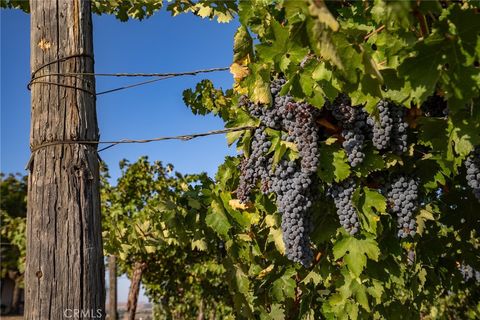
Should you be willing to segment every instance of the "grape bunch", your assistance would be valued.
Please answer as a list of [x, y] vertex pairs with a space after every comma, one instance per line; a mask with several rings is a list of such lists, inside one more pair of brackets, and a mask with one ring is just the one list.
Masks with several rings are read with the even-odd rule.
[[259, 178], [265, 178], [268, 165], [268, 161], [264, 155], [269, 150], [271, 143], [267, 137], [264, 126], [257, 127], [253, 134], [251, 145], [251, 155], [249, 158], [243, 159], [240, 165], [240, 169], [242, 173], [240, 177], [239, 186], [237, 190], [237, 196], [240, 201], [247, 202], [251, 191], [255, 186]]
[[379, 112], [379, 121], [375, 121], [374, 117], [368, 117], [367, 122], [372, 128], [373, 135], [372, 140], [373, 145], [379, 150], [383, 150], [388, 148], [393, 127], [393, 120], [390, 113], [389, 102], [382, 100], [377, 104], [377, 108]]
[[394, 104], [386, 100], [382, 100], [377, 103], [377, 108], [379, 112], [379, 119], [377, 122], [374, 117], [369, 116], [367, 120], [368, 125], [372, 128], [372, 144], [379, 150], [385, 150], [390, 149], [397, 154], [401, 154], [407, 150], [407, 124], [404, 119], [405, 115], [405, 111], [403, 107]]
[[353, 205], [352, 200], [353, 194], [356, 188], [356, 184], [352, 177], [340, 183], [334, 184], [330, 187], [328, 191], [328, 195], [332, 197], [334, 201], [340, 221], [340, 223], [345, 230], [352, 235], [356, 234], [358, 231], [360, 226], [356, 210]]
[[[259, 119], [261, 124], [254, 132], [251, 143], [251, 148], [249, 157], [243, 160], [240, 166], [240, 178], [237, 195], [240, 201], [247, 202], [252, 189], [256, 187], [259, 180], [262, 193], [274, 192], [277, 197], [277, 203], [278, 209], [282, 216], [282, 228], [287, 257], [291, 260], [307, 266], [311, 263], [313, 256], [310, 246], [309, 234], [312, 228], [312, 223], [308, 212], [312, 205], [313, 198], [314, 176], [317, 170], [319, 159], [318, 149], [319, 129], [316, 121], [320, 111], [306, 103], [297, 102], [289, 95], [281, 96], [279, 93], [286, 81], [282, 78], [272, 81], [270, 88], [273, 100], [272, 106], [264, 106], [253, 103], [244, 98], [240, 100], [240, 106], [244, 106], [251, 116]], [[268, 154], [271, 144], [266, 133], [266, 127], [282, 131], [282, 140], [295, 143], [298, 151], [298, 160], [290, 161], [283, 159], [274, 167], [272, 156]]]
[[469, 265], [461, 264], [458, 268], [465, 282], [467, 282], [473, 279], [476, 281], [474, 282], [480, 283], [480, 272], [474, 269]]
[[316, 173], [319, 161], [318, 146], [318, 128], [316, 121], [317, 109], [305, 103], [295, 103], [288, 101], [284, 106], [280, 107], [280, 111], [285, 117], [283, 123], [283, 127], [289, 134], [296, 145], [298, 150], [300, 161], [300, 169], [303, 174], [310, 175]]
[[309, 237], [312, 227], [308, 211], [312, 204], [311, 190], [310, 186], [312, 181], [308, 174], [300, 172], [298, 163], [292, 161], [282, 160], [275, 169], [272, 181], [272, 188], [277, 196], [277, 204], [279, 212], [282, 214], [282, 223], [283, 239], [288, 259], [299, 262], [303, 265], [308, 266], [311, 262], [313, 255], [309, 245], [310, 243]]
[[402, 176], [398, 176], [387, 186], [387, 198], [390, 204], [390, 211], [397, 215], [398, 236], [405, 239], [408, 235], [413, 236], [416, 234], [416, 228], [415, 213], [418, 207], [418, 180], [413, 178]]
[[370, 138], [374, 146], [379, 150], [390, 150], [398, 154], [404, 153], [407, 149], [407, 124], [404, 119], [405, 117], [405, 109], [390, 102], [385, 100], [379, 101], [377, 105], [379, 116], [378, 122], [374, 117], [369, 115], [361, 106], [353, 106], [349, 97], [345, 94], [341, 94], [332, 102], [327, 102], [325, 105], [326, 109], [330, 110], [333, 117], [335, 118], [342, 129], [342, 136], [344, 140], [342, 145], [347, 154], [348, 160], [351, 166], [355, 167], [362, 163], [365, 157], [363, 150], [365, 141]]
[[474, 196], [480, 201], [480, 146], [477, 146], [465, 160], [466, 174], [466, 178], [468, 186], [472, 188]]
[[404, 119], [405, 115], [405, 110], [402, 106], [392, 105], [392, 110], [391, 112], [394, 126], [393, 127], [391, 140], [390, 142], [392, 150], [393, 151], [400, 155], [401, 154], [407, 151], [407, 129], [408, 125]]
[[352, 167], [355, 167], [363, 162], [365, 155], [363, 152], [363, 147], [366, 136], [369, 134], [369, 129], [367, 126], [367, 113], [359, 106], [352, 106], [351, 101], [346, 95], [342, 94], [331, 103], [326, 104], [327, 109], [331, 110], [334, 117], [342, 127], [342, 137], [345, 139], [342, 145], [347, 154], [348, 160]]

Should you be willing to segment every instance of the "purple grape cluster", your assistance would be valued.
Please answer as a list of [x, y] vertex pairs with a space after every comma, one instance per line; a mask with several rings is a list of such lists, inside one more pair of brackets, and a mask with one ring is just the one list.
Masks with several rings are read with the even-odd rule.
[[[309, 234], [313, 226], [308, 212], [312, 204], [313, 196], [312, 190], [314, 177], [319, 163], [318, 145], [319, 135], [319, 128], [316, 121], [320, 111], [307, 103], [297, 102], [289, 95], [280, 96], [280, 91], [286, 80], [280, 78], [272, 81], [270, 88], [273, 100], [272, 106], [266, 106], [255, 104], [244, 98], [240, 100], [240, 106], [244, 106], [251, 116], [259, 119], [261, 124], [254, 132], [251, 144], [250, 156], [243, 160], [240, 166], [241, 175], [236, 197], [243, 202], [248, 201], [251, 190], [256, 187], [258, 181], [260, 181], [260, 190], [265, 193], [274, 192], [277, 197], [277, 207], [282, 216], [282, 224], [283, 238], [286, 249], [286, 254], [289, 259], [307, 266], [311, 263], [313, 256], [310, 246]], [[298, 160], [290, 161], [283, 159], [274, 167], [272, 155], [268, 153], [271, 145], [266, 133], [266, 127], [282, 131], [282, 140], [295, 143], [298, 150]]]
[[357, 212], [352, 202], [352, 198], [356, 188], [356, 182], [351, 178], [349, 178], [340, 183], [333, 184], [328, 191], [328, 195], [332, 197], [334, 201], [335, 205], [337, 209], [337, 214], [339, 218], [340, 223], [345, 230], [352, 235], [356, 234], [360, 227]]
[[418, 180], [414, 178], [402, 176], [397, 176], [387, 187], [387, 198], [390, 204], [390, 212], [396, 214], [397, 218], [398, 234], [399, 238], [405, 238], [409, 235], [413, 237], [416, 233], [416, 227], [415, 214], [418, 207]]
[[374, 117], [369, 117], [367, 121], [372, 128], [373, 135], [372, 140], [373, 145], [379, 150], [383, 150], [388, 148], [393, 127], [393, 120], [390, 114], [389, 103], [386, 101], [382, 100], [377, 104], [377, 108], [379, 113], [379, 121], [375, 121]]
[[468, 186], [472, 189], [474, 195], [480, 202], [480, 146], [477, 146], [465, 160], [466, 174], [466, 178]]
[[268, 159], [263, 155], [269, 151], [271, 143], [268, 139], [265, 131], [265, 127], [261, 126], [256, 128], [253, 134], [251, 145], [251, 156], [242, 160], [240, 167], [242, 174], [240, 177], [239, 186], [237, 190], [237, 196], [240, 201], [247, 202], [251, 191], [255, 186], [259, 178], [265, 179], [267, 175]]
[[367, 120], [368, 125], [372, 128], [372, 142], [375, 148], [379, 150], [385, 150], [390, 149], [397, 154], [401, 154], [407, 150], [407, 124], [404, 119], [405, 115], [405, 109], [390, 102], [385, 100], [382, 100], [377, 103], [377, 108], [379, 112], [379, 117], [378, 122], [373, 116], [369, 116]]
[[342, 145], [347, 154], [348, 160], [352, 167], [355, 167], [363, 162], [365, 155], [363, 151], [364, 142], [367, 134], [369, 136], [369, 129], [367, 126], [367, 122], [368, 114], [359, 106], [352, 106], [351, 101], [347, 95], [341, 94], [331, 103], [326, 104], [327, 109], [331, 110], [334, 117], [342, 127], [342, 137], [345, 139]]
[[480, 271], [475, 270], [474, 268], [469, 265], [463, 264], [461, 264], [458, 268], [465, 282], [467, 282], [473, 279], [476, 281], [474, 282], [480, 283]]
[[282, 160], [277, 166], [274, 171], [272, 182], [272, 188], [277, 196], [277, 204], [279, 212], [282, 214], [282, 222], [283, 240], [285, 245], [287, 257], [291, 260], [307, 266], [311, 263], [313, 256], [310, 246], [309, 234], [313, 228], [308, 211], [312, 204], [312, 200], [311, 187], [312, 181], [308, 174], [301, 172], [298, 163], [292, 161]]
[[393, 125], [392, 136], [390, 142], [392, 151], [398, 153], [396, 154], [401, 154], [407, 151], [407, 129], [408, 125], [406, 121], [404, 120], [405, 116], [405, 110], [402, 106], [392, 105], [391, 109], [391, 113], [393, 121]]
[[385, 100], [379, 101], [377, 105], [379, 116], [378, 120], [371, 116], [360, 106], [353, 106], [349, 97], [345, 94], [341, 94], [332, 102], [327, 102], [325, 106], [332, 114], [342, 129], [342, 136], [344, 139], [342, 145], [347, 154], [348, 160], [351, 166], [355, 167], [362, 163], [365, 157], [365, 153], [363, 152], [365, 141], [370, 138], [374, 146], [379, 150], [390, 150], [398, 154], [404, 153], [407, 149], [407, 124], [404, 119], [405, 117], [405, 109], [390, 102]]

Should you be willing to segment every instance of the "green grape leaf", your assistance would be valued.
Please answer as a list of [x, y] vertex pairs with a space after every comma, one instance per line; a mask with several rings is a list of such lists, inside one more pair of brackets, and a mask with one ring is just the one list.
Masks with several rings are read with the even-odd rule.
[[211, 202], [211, 206], [205, 220], [206, 224], [210, 227], [217, 233], [224, 238], [228, 237], [228, 232], [232, 227], [227, 217], [224, 212], [222, 204], [215, 200]]
[[353, 275], [359, 277], [366, 265], [367, 261], [367, 257], [377, 262], [380, 252], [377, 242], [373, 238], [359, 239], [354, 237], [348, 236], [334, 243], [333, 252], [335, 259], [343, 258], [346, 265]]
[[435, 220], [435, 218], [433, 214], [435, 212], [431, 211], [434, 209], [430, 206], [426, 207], [428, 208], [422, 209], [421, 209], [419, 213], [416, 217], [417, 228], [416, 232], [420, 235], [422, 235], [425, 229], [425, 224], [427, 221], [431, 221]]
[[283, 234], [281, 229], [276, 229], [278, 228], [271, 227], [269, 233], [270, 239], [274, 241], [275, 246], [277, 249], [282, 255], [285, 254], [285, 246], [283, 240]]
[[242, 60], [249, 56], [253, 56], [253, 40], [250, 35], [247, 28], [244, 26], [239, 26], [235, 34], [234, 39], [233, 50], [234, 54], [233, 59], [234, 62]]
[[196, 249], [202, 251], [206, 251], [208, 249], [208, 245], [205, 241], [204, 239], [200, 239], [192, 241], [191, 245], [192, 249]]
[[355, 206], [360, 213], [360, 220], [363, 230], [371, 233], [376, 234], [377, 230], [377, 224], [380, 219], [377, 213], [381, 214], [386, 212], [386, 199], [377, 191], [371, 189], [367, 187], [363, 187], [362, 189], [357, 189], [352, 198], [352, 200]]
[[358, 167], [357, 171], [362, 177], [366, 177], [371, 173], [377, 171], [383, 170], [385, 168], [385, 164], [384, 160], [380, 154], [370, 146], [364, 149], [365, 157], [362, 163]]
[[284, 310], [281, 304], [277, 304], [276, 303], [272, 304], [270, 312], [268, 314], [271, 320], [284, 320], [285, 318]]
[[272, 165], [275, 167], [280, 161], [285, 154], [287, 150], [287, 145], [278, 141], [280, 142], [276, 145], [273, 157], [273, 161]]
[[347, 178], [350, 174], [350, 166], [348, 165], [345, 151], [337, 145], [331, 145], [323, 144], [320, 149], [320, 162], [318, 167], [317, 174], [323, 181], [327, 183], [331, 183], [334, 181], [338, 182], [343, 180]]
[[240, 267], [236, 267], [235, 277], [236, 285], [237, 288], [240, 293], [244, 294], [248, 294], [249, 290], [250, 282], [248, 277], [243, 271]]
[[296, 273], [295, 269], [289, 268], [276, 280], [272, 284], [271, 289], [271, 293], [275, 300], [281, 302], [289, 298], [293, 298], [295, 295], [295, 291], [296, 283], [293, 277]]
[[306, 284], [310, 282], [316, 285], [320, 284], [322, 281], [323, 280], [321, 275], [315, 270], [311, 270], [307, 275], [301, 282]]
[[350, 167], [347, 163], [347, 159], [346, 152], [342, 149], [333, 153], [333, 161], [335, 180], [337, 182], [341, 181], [349, 177], [350, 173]]
[[145, 251], [148, 253], [154, 253], [156, 250], [156, 246], [145, 246]]

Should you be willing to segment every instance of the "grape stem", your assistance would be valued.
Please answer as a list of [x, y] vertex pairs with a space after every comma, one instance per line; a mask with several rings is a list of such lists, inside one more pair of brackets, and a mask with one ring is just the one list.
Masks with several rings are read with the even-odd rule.
[[375, 34], [380, 32], [385, 29], [385, 25], [381, 25], [381, 26], [369, 33], [364, 37], [364, 41], [367, 41], [369, 38]]

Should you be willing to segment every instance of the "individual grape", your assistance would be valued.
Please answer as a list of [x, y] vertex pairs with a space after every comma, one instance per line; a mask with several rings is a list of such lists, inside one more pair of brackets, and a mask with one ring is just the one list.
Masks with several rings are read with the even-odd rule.
[[480, 202], [480, 146], [477, 146], [465, 160], [466, 174], [466, 178], [468, 186], [472, 189], [474, 195]]
[[359, 230], [360, 226], [358, 219], [357, 212], [352, 202], [352, 198], [356, 188], [356, 184], [352, 177], [342, 182], [334, 184], [330, 187], [328, 191], [328, 195], [332, 197], [334, 201], [335, 205], [337, 209], [337, 214], [339, 218], [340, 223], [345, 230], [352, 235], [356, 234]]
[[418, 180], [410, 177], [398, 176], [387, 186], [387, 196], [390, 206], [390, 212], [397, 215], [398, 237], [405, 238], [409, 235], [413, 237], [416, 233], [417, 224], [416, 226], [415, 214], [418, 207]]

